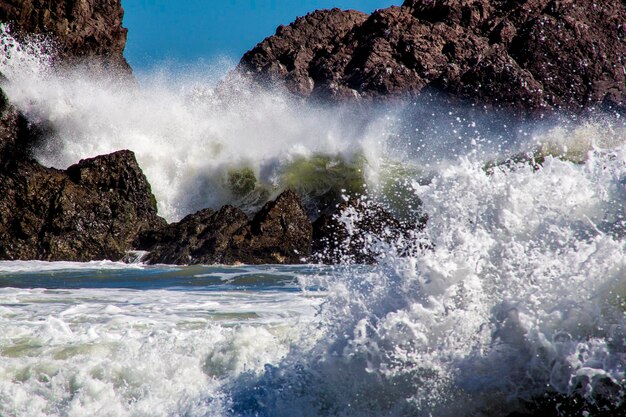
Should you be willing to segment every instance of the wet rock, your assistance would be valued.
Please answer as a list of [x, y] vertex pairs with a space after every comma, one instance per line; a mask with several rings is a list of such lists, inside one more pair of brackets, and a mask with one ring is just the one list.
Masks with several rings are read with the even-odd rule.
[[13, 0], [0, 0], [0, 23], [11, 23], [13, 32], [25, 34], [43, 34], [51, 37], [55, 44], [61, 63], [86, 63], [93, 68], [100, 68], [110, 71], [115, 70], [130, 74], [130, 68], [123, 55], [128, 30], [122, 27], [123, 11], [120, 0], [101, 0], [97, 1], [83, 0], [70, 1], [34, 0], [17, 1]]
[[[132, 153], [123, 151], [82, 161], [65, 171], [45, 168], [32, 159], [31, 149], [46, 135], [46, 120], [33, 125], [6, 98], [0, 89], [0, 259], [12, 260], [17, 259], [66, 260], [83, 261], [99, 259], [121, 259], [139, 232], [146, 229], [156, 229], [166, 223], [157, 216], [156, 203], [149, 186]], [[0, 0], [0, 23], [10, 23], [12, 32], [20, 38], [42, 34], [48, 37], [56, 55], [55, 65], [81, 64], [96, 72], [129, 75], [130, 69], [123, 56], [127, 30], [122, 27], [123, 12], [120, 0], [88, 1], [24, 1]]]
[[[333, 56], [335, 45], [344, 44], [344, 38], [355, 26], [363, 23], [368, 18], [366, 14], [355, 11], [343, 11], [336, 8], [328, 11], [316, 11], [298, 19], [289, 26], [281, 26], [276, 30], [276, 35], [267, 39], [245, 54], [242, 61], [246, 69], [256, 74], [259, 78], [269, 81], [284, 80], [290, 90], [305, 96], [310, 95], [314, 89], [319, 89], [320, 78], [309, 69], [323, 57]], [[330, 84], [333, 80], [326, 76], [325, 82]], [[323, 70], [320, 65], [319, 71]]]
[[64, 171], [44, 167], [33, 161], [18, 161], [11, 168], [0, 172], [0, 260], [49, 260], [84, 261], [105, 259], [120, 260], [129, 249], [139, 232], [149, 229], [157, 229], [166, 223], [157, 216], [156, 202], [149, 185], [131, 151], [120, 151], [112, 154], [84, 160]]
[[231, 206], [224, 206], [217, 212], [207, 209], [188, 216], [179, 222], [167, 226], [158, 230], [142, 233], [135, 243], [136, 249], [150, 251], [144, 261], [151, 263], [196, 264], [233, 264], [237, 263], [254, 264], [272, 264], [301, 263], [311, 252], [312, 227], [298, 196], [293, 191], [285, 191], [277, 199], [269, 202], [250, 220], [243, 211]]
[[[379, 257], [387, 252], [387, 247], [402, 240], [413, 239], [414, 232], [421, 230], [427, 221], [427, 217], [423, 216], [412, 222], [403, 222], [394, 217], [394, 215], [382, 206], [364, 197], [350, 199], [338, 205], [335, 211], [322, 214], [313, 224], [313, 260], [331, 264], [344, 263], [375, 263]], [[409, 248], [408, 244], [401, 244], [396, 247]]]
[[[114, 75], [130, 75], [131, 70], [123, 55], [127, 30], [122, 27], [123, 11], [120, 0], [89, 1], [85, 0], [74, 1], [30, 0], [21, 1], [9, 0], [0, 0], [0, 23], [7, 23], [11, 25], [11, 32], [19, 38], [26, 38], [33, 35], [46, 35], [51, 41], [49, 47], [56, 57], [55, 65], [85, 64], [90, 70], [101, 74], [105, 72]], [[30, 150], [45, 135], [47, 121], [40, 121], [37, 125], [27, 120], [16, 108], [9, 103], [3, 91], [0, 88], [0, 169], [30, 159]], [[0, 84], [7, 81], [0, 72]]]
[[230, 206], [224, 206], [217, 212], [210, 209], [205, 209], [187, 216], [179, 222], [169, 225], [158, 230], [143, 232], [135, 243], [136, 248], [150, 252], [142, 261], [149, 263], [174, 264], [206, 264], [225, 263], [224, 255], [230, 245], [233, 235], [248, 224], [248, 218], [244, 212], [237, 208]]
[[15, 161], [23, 159], [27, 154], [27, 146], [20, 146], [24, 140], [21, 140], [22, 134], [26, 129], [27, 125], [26, 121], [14, 106], [10, 105], [2, 90], [0, 88], [0, 170], [6, 169], [6, 166]]
[[277, 31], [243, 56], [239, 66], [240, 70], [265, 83], [285, 85], [291, 92], [305, 97], [341, 100], [358, 98], [380, 100], [411, 97], [431, 89], [475, 103], [529, 112], [563, 109], [577, 111], [585, 108], [606, 107], [624, 110], [626, 95], [626, 72], [622, 63], [626, 50], [626, 3], [613, 1], [529, 0], [510, 1], [500, 0], [406, 0], [402, 6], [379, 10], [368, 16], [353, 11], [329, 10], [316, 11]]

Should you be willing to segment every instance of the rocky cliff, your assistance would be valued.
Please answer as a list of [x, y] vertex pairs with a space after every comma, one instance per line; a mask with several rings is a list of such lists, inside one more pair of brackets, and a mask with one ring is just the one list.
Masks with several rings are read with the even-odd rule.
[[[112, 73], [116, 75], [129, 75], [131, 70], [123, 55], [127, 31], [122, 25], [123, 11], [120, 0], [66, 0], [62, 1], [42, 0], [0, 0], [0, 24], [10, 24], [12, 33], [22, 38], [35, 34], [45, 35], [53, 42], [57, 58], [56, 65], [70, 65], [81, 64], [86, 65], [93, 71]], [[37, 127], [29, 124], [25, 119], [8, 101], [0, 88], [0, 165], [16, 158], [28, 158], [31, 145], [38, 140]], [[0, 72], [0, 82], [4, 81]]]
[[291, 92], [306, 97], [336, 100], [359, 98], [374, 99], [414, 96], [424, 91], [437, 91], [472, 102], [527, 111], [561, 109], [572, 111], [600, 106], [624, 110], [626, 95], [626, 70], [622, 60], [626, 53], [626, 6], [623, 1], [603, 0], [406, 0], [402, 6], [379, 10], [368, 16], [362, 13], [337, 9], [316, 11], [277, 31], [244, 55], [238, 68], [262, 82], [284, 84]]

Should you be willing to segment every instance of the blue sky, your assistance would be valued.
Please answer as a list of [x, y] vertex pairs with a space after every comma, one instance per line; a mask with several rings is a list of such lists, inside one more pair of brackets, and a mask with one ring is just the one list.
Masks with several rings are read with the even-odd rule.
[[278, 25], [291, 23], [296, 17], [316, 9], [336, 7], [347, 9], [355, 9], [368, 12], [395, 4], [401, 4], [402, 0], [188, 0], [181, 1], [167, 0], [121, 0], [125, 11], [124, 24], [129, 30], [125, 56], [133, 68], [142, 71], [165, 62], [183, 64], [208, 63], [220, 57], [225, 57], [237, 60], [244, 53], [266, 37], [272, 35]]

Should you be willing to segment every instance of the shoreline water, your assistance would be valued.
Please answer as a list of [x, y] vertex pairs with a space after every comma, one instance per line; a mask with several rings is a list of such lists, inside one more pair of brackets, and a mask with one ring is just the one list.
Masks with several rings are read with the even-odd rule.
[[[160, 80], [130, 87], [98, 74], [104, 70], [99, 60], [75, 69], [68, 64], [85, 52], [124, 66], [120, 1], [110, 0], [112, 26], [93, 25], [102, 11], [85, 2], [76, 25], [67, 26], [72, 15], [64, 12], [54, 30], [66, 28], [79, 42], [54, 48], [41, 36], [16, 39], [3, 26], [0, 47], [0, 197], [0, 257], [21, 244], [33, 244], [29, 256], [51, 259], [51, 253], [119, 259], [133, 246], [133, 236], [152, 228], [156, 237], [182, 242], [182, 264], [208, 248], [240, 250], [239, 241], [252, 242], [263, 233], [282, 244], [295, 223], [286, 214], [317, 215], [339, 201], [346, 203], [334, 218], [343, 228], [332, 236], [339, 249], [353, 248], [337, 265], [152, 266], [105, 261], [88, 263], [0, 262], [0, 415], [14, 417], [405, 417], [623, 416], [626, 406], [626, 135], [623, 116], [622, 23], [623, 5], [605, 0], [575, 4], [552, 2], [540, 11], [515, 5], [476, 10], [499, 2], [414, 2], [366, 15], [336, 10], [315, 13], [277, 31], [242, 60], [257, 77], [251, 80], [232, 75], [215, 86], [186, 73], [173, 84]], [[300, 95], [328, 93], [330, 101], [349, 97], [358, 103], [331, 104], [297, 98], [275, 85], [262, 89], [265, 71], [294, 82], [282, 85]], [[83, 43], [92, 27], [104, 39], [115, 39], [116, 49]], [[170, 229], [156, 215], [157, 207], [172, 222], [203, 208], [199, 215]], [[424, 93], [417, 100], [410, 94], [430, 83], [453, 96]], [[362, 102], [370, 92], [389, 100], [393, 89], [408, 101]], [[304, 204], [290, 198], [272, 202], [284, 189], [296, 189]], [[67, 6], [58, 2], [58, 8], [30, 22], [38, 27]], [[86, 254], [103, 243], [116, 255]], [[275, 247], [269, 248], [273, 260], [289, 259]], [[357, 77], [334, 78], [343, 66]], [[220, 227], [240, 222], [239, 234]], [[593, 113], [595, 107], [617, 109], [617, 113]], [[368, 197], [352, 205], [350, 198], [366, 192]], [[520, 117], [532, 109], [538, 110], [537, 119]], [[247, 218], [270, 200], [258, 218]], [[377, 53], [399, 52], [382, 61]], [[228, 203], [244, 209], [217, 210]], [[151, 224], [132, 230], [146, 217]], [[300, 232], [310, 233], [308, 218]], [[508, 110], [521, 105], [522, 115]], [[557, 109], [573, 111], [570, 119]]]

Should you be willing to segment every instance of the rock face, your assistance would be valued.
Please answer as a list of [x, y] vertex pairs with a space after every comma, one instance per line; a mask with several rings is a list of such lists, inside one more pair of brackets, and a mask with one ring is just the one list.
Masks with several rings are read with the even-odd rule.
[[348, 98], [384, 99], [417, 95], [426, 89], [439, 91], [477, 103], [529, 111], [552, 109], [578, 110], [595, 106], [607, 106], [624, 110], [626, 95], [626, 72], [622, 63], [626, 50], [626, 3], [609, 0], [406, 0], [402, 6], [379, 10], [368, 16], [358, 12], [334, 9], [314, 12], [285, 27], [279, 27], [275, 35], [268, 38], [244, 55], [238, 68], [264, 82], [283, 82], [291, 92], [306, 97], [340, 100]]
[[285, 191], [276, 200], [267, 203], [251, 220], [240, 210], [231, 206], [224, 206], [218, 211], [206, 209], [186, 217], [181, 221], [156, 230], [142, 233], [135, 243], [137, 249], [151, 251], [144, 261], [151, 263], [196, 264], [232, 264], [236, 263], [257, 264], [273, 264], [300, 263], [311, 254], [312, 226], [297, 195], [290, 191]]
[[60, 1], [50, 0], [0, 0], [0, 22], [11, 23], [13, 31], [28, 34], [45, 34], [51, 36], [58, 47], [59, 57], [63, 63], [85, 62], [93, 66], [100, 66], [107, 70], [120, 70], [129, 74], [130, 68], [123, 55], [128, 30], [122, 27], [123, 11], [120, 0], [64, 0]]
[[[129, 75], [131, 70], [123, 55], [127, 31], [122, 25], [123, 11], [120, 0], [65, 0], [61, 1], [45, 0], [0, 0], [0, 23], [9, 23], [13, 33], [23, 37], [33, 34], [46, 34], [55, 44], [58, 55], [57, 64], [63, 65], [80, 63], [88, 66], [91, 70], [112, 72], [118, 75]], [[0, 88], [0, 164], [19, 159], [28, 158], [30, 148], [38, 139], [37, 127], [29, 124], [26, 120], [7, 100]], [[0, 72], [0, 81], [4, 80]]]
[[14, 107], [10, 105], [2, 90], [0, 88], [0, 171], [2, 167], [14, 161], [23, 159], [27, 155], [28, 141], [23, 138], [24, 134], [28, 129], [28, 124], [21, 114]]
[[162, 227], [166, 222], [157, 216], [156, 203], [145, 177], [138, 166], [133, 153], [129, 151], [120, 151], [112, 154], [84, 160], [64, 171], [43, 167], [35, 162], [21, 161], [0, 171], [0, 260], [27, 260], [36, 259], [53, 261], [58, 260], [84, 261], [103, 259], [120, 260], [131, 247], [132, 242], [140, 231]]
[[[120, 260], [140, 231], [162, 227], [166, 222], [157, 216], [156, 203], [149, 186], [132, 153], [123, 151], [82, 161], [64, 171], [46, 168], [31, 159], [31, 147], [43, 137], [40, 128], [28, 122], [8, 100], [0, 89], [0, 259], [7, 260], [23, 259], [84, 261], [103, 259]], [[56, 45], [59, 65], [81, 63], [96, 71], [110, 71], [116, 74], [130, 74], [130, 69], [123, 56], [127, 30], [122, 27], [123, 11], [119, 0], [82, 0], [62, 1], [40, 0], [0, 0], [0, 23], [11, 23], [13, 33], [23, 36], [34, 34], [46, 34]]]
[[387, 244], [392, 244], [400, 239], [409, 239], [414, 240], [412, 234], [425, 225], [427, 217], [420, 218], [417, 227], [401, 222], [382, 206], [362, 197], [351, 199], [338, 205], [334, 213], [326, 213], [320, 216], [313, 224], [313, 259], [320, 262], [333, 264], [342, 263], [375, 263], [378, 257], [387, 251], [383, 247]]

